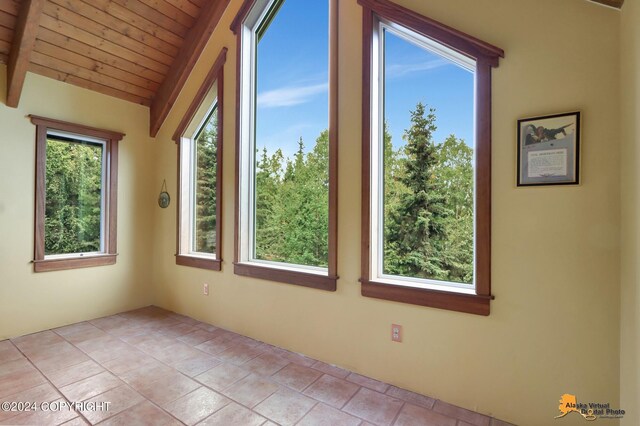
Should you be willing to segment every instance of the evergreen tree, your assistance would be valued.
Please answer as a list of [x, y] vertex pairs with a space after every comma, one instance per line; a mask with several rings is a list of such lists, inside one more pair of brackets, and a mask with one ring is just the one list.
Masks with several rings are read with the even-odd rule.
[[256, 258], [264, 260], [282, 261], [282, 257], [277, 254], [282, 253], [281, 242], [282, 225], [275, 219], [275, 213], [282, 198], [281, 192], [283, 173], [282, 163], [285, 157], [279, 148], [270, 158], [265, 146], [256, 165], [256, 245]]
[[[412, 114], [412, 126], [404, 132], [405, 146], [394, 150], [390, 132], [386, 123], [384, 127], [383, 150], [384, 174], [384, 273], [471, 283], [473, 278], [473, 149], [452, 135], [439, 145], [432, 139], [436, 120], [434, 109], [427, 112], [421, 103]], [[264, 147], [256, 163], [256, 255], [258, 259], [317, 266], [326, 266], [328, 257], [328, 130], [321, 133], [311, 151], [305, 154], [305, 145], [303, 139], [298, 139], [298, 149], [291, 159], [286, 159], [279, 149], [271, 156]]]
[[442, 254], [444, 264], [449, 273], [449, 279], [456, 282], [473, 283], [473, 225], [474, 215], [473, 208], [474, 204], [473, 193], [473, 150], [461, 139], [457, 139], [454, 135], [450, 135], [439, 147], [439, 160], [435, 174], [446, 201], [447, 208], [452, 214], [446, 218], [445, 226], [446, 230], [446, 238]]
[[318, 138], [312, 151], [305, 155], [304, 141], [300, 138], [298, 142], [298, 149], [292, 159], [287, 159], [283, 168], [284, 158], [280, 149], [270, 158], [265, 148], [257, 164], [256, 187], [256, 255], [258, 259], [314, 266], [326, 266], [328, 260], [328, 133], [324, 130]]
[[203, 253], [215, 253], [216, 237], [217, 165], [217, 144], [218, 140], [217, 129], [217, 115], [214, 110], [209, 121], [204, 126], [195, 141], [196, 153], [196, 163], [195, 214], [195, 251]]
[[411, 127], [405, 131], [404, 138], [406, 142], [404, 166], [405, 172], [398, 180], [409, 190], [400, 194], [397, 209], [390, 214], [386, 228], [384, 273], [423, 278], [448, 279], [448, 272], [440, 255], [443, 249], [446, 235], [446, 219], [450, 215], [440, 183], [435, 177], [434, 172], [438, 162], [437, 148], [433, 140], [433, 133], [436, 129], [435, 120], [435, 111], [431, 108], [427, 114], [424, 105], [418, 102], [415, 110], [411, 112]]

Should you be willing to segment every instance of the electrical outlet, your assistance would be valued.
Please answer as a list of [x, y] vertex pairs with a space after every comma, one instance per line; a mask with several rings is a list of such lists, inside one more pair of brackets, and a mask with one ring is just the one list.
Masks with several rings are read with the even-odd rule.
[[392, 324], [391, 329], [391, 340], [395, 342], [402, 342], [402, 325]]
[[209, 285], [206, 283], [204, 283], [203, 286], [203, 294], [205, 295], [209, 295]]

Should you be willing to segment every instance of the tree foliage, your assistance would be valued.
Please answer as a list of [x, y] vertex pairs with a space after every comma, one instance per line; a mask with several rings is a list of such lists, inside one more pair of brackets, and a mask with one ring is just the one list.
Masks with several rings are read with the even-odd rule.
[[45, 212], [45, 254], [61, 254], [95, 252], [100, 250], [101, 234], [102, 153], [103, 146], [52, 139], [47, 139], [45, 187], [46, 191]]
[[[385, 274], [467, 283], [473, 282], [474, 228], [473, 149], [453, 134], [438, 144], [434, 139], [436, 127], [436, 112], [419, 103], [411, 114], [411, 126], [403, 133], [404, 144], [396, 149], [385, 122], [383, 143], [384, 181], [384, 218], [383, 270]], [[317, 138], [312, 149], [306, 151], [304, 141], [299, 139], [297, 152], [288, 159], [280, 149], [270, 154], [266, 148], [256, 153], [255, 196], [255, 255], [257, 259], [303, 265], [326, 267], [328, 262], [328, 160], [329, 138], [326, 129]], [[102, 147], [95, 145], [49, 140], [47, 144], [45, 242], [45, 253], [52, 254], [99, 251], [100, 245]], [[217, 114], [213, 114], [196, 139], [195, 235], [194, 248], [197, 252], [215, 253], [217, 154]]]
[[438, 162], [438, 151], [432, 135], [436, 128], [435, 123], [436, 117], [432, 108], [425, 117], [425, 107], [420, 102], [411, 113], [411, 127], [405, 131], [404, 137], [406, 144], [402, 161], [403, 173], [398, 178], [399, 183], [407, 189], [399, 194], [396, 206], [385, 219], [384, 272], [388, 274], [426, 278], [442, 277], [446, 275], [442, 257], [443, 245], [446, 237], [444, 224], [450, 213], [445, 202], [445, 198], [439, 180], [435, 178], [434, 170]]
[[[395, 150], [386, 122], [384, 128], [383, 152], [384, 160], [384, 270], [386, 274], [468, 283], [473, 281], [473, 151], [464, 141], [452, 135], [439, 144], [434, 141], [433, 135], [436, 130], [436, 115], [433, 109], [427, 110], [420, 102], [411, 113], [411, 125], [404, 135], [405, 144]], [[328, 256], [328, 133], [326, 129], [317, 139], [313, 149], [306, 154], [303, 139], [298, 140], [298, 149], [292, 158], [286, 158], [280, 149], [271, 154], [264, 147], [257, 156], [256, 169], [256, 190], [255, 249], [257, 259], [316, 266], [326, 266]]]
[[209, 118], [195, 139], [195, 148], [196, 152], [195, 159], [196, 164], [195, 171], [195, 222], [194, 245], [193, 250], [200, 253], [216, 253], [216, 238], [217, 166], [217, 145], [218, 141], [217, 128], [217, 108], [214, 108]]
[[436, 117], [434, 108], [427, 111], [423, 104], [418, 103], [415, 110], [411, 112], [411, 127], [404, 132], [405, 145], [394, 152], [390, 136], [385, 128], [384, 146], [385, 200], [383, 271], [387, 274], [465, 283], [471, 283], [473, 278], [473, 151], [464, 141], [451, 134], [444, 142], [437, 144], [432, 136], [436, 130]]
[[298, 141], [298, 150], [292, 159], [285, 159], [282, 151], [278, 150], [270, 157], [264, 148], [256, 166], [256, 258], [266, 260], [313, 266], [328, 266], [328, 132], [324, 130], [316, 140], [314, 148], [306, 154], [303, 140]]

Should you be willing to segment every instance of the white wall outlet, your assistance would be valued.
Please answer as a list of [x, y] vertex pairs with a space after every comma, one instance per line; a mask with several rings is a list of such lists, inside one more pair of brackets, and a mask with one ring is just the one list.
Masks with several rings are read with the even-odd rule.
[[402, 342], [402, 325], [392, 324], [391, 329], [391, 340], [395, 342]]
[[203, 294], [205, 295], [209, 295], [209, 284], [205, 283], [203, 285]]

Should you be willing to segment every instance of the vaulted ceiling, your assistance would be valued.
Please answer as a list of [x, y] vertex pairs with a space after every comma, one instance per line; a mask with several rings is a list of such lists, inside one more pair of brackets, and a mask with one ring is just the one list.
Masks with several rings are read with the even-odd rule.
[[[27, 71], [28, 71], [150, 107], [150, 134], [155, 136], [170, 110], [193, 67], [230, 0], [0, 0], [0, 63], [7, 63], [7, 106], [17, 107]], [[614, 7], [621, 7], [624, 0], [591, 0]]]
[[8, 65], [7, 105], [14, 107], [18, 105], [25, 74], [28, 71], [150, 107], [151, 111], [151, 134], [155, 136], [230, 0], [0, 0], [0, 61]]

